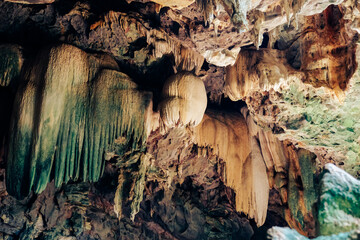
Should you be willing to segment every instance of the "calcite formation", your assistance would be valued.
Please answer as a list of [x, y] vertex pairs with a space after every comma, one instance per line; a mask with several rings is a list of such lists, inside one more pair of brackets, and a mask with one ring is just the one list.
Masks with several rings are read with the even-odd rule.
[[[145, 111], [150, 105], [151, 93], [141, 93], [136, 90], [137, 86], [126, 75], [114, 70], [108, 70], [103, 68], [117, 68], [116, 62], [106, 55], [98, 57], [90, 55], [70, 45], [61, 45], [53, 48], [41, 51], [31, 67], [25, 72], [23, 77], [27, 79], [15, 99], [16, 108], [12, 118], [11, 133], [7, 158], [7, 192], [19, 198], [26, 197], [32, 189], [36, 193], [40, 193], [53, 178], [57, 187], [66, 182], [79, 180], [97, 182], [102, 173], [104, 168], [103, 156], [108, 151], [115, 151], [120, 154], [130, 148], [141, 148], [146, 138], [146, 126]], [[115, 143], [121, 146], [116, 148]], [[54, 176], [50, 177], [53, 170]]]
[[84, 1], [11, 0], [0, 2], [0, 239], [265, 239], [268, 232], [271, 239], [357, 239], [359, 235], [359, 206], [360, 146], [358, 49], [360, 28], [360, 5], [355, 0], [251, 0], [153, 0]]
[[[318, 215], [317, 213], [319, 228], [318, 230], [321, 236], [314, 239], [330, 240], [331, 239], [356, 239], [360, 237], [359, 226], [359, 215], [358, 211], [359, 197], [359, 181], [344, 171], [331, 164], [327, 164], [325, 167], [325, 172], [321, 180], [320, 193], [317, 199]], [[281, 228], [275, 227], [269, 230], [269, 234], [272, 239], [280, 240], [281, 239], [308, 239], [295, 231], [287, 228]]]
[[226, 68], [226, 81], [225, 86], [227, 95], [234, 101], [245, 98], [247, 96], [251, 95], [252, 92], [261, 91], [268, 91], [271, 89], [278, 89], [281, 83], [286, 81], [289, 73], [285, 65], [281, 63], [281, 57], [277, 51], [259, 50], [240, 51], [235, 64]]
[[54, 2], [54, 0], [7, 0], [5, 1], [11, 2], [25, 4], [49, 4]]
[[170, 77], [164, 84], [162, 92], [162, 101], [159, 106], [160, 110], [160, 115], [163, 122], [168, 128], [180, 125], [184, 126], [189, 125], [197, 126], [201, 122], [207, 105], [207, 98], [204, 83], [198, 78], [190, 73], [182, 72]]
[[188, 6], [194, 2], [196, 0], [169, 0], [171, 1], [163, 0], [156, 0], [152, 2], [154, 2], [160, 4], [162, 6], [167, 6], [173, 9], [181, 9]]
[[22, 67], [23, 61], [22, 53], [20, 47], [15, 45], [1, 45], [0, 48], [1, 57], [0, 70], [0, 80], [1, 78], [0, 86], [5, 87], [12, 85], [16, 86], [20, 73]]
[[[307, 145], [307, 149], [317, 152], [322, 152], [320, 146], [329, 148], [335, 155], [340, 152], [335, 158], [340, 159], [348, 158], [345, 162], [346, 170], [355, 174], [358, 170], [358, 155], [357, 130], [356, 111], [353, 104], [358, 76], [356, 58], [356, 34], [352, 31], [345, 31], [347, 22], [343, 17], [342, 7], [330, 6], [322, 14], [304, 17], [303, 31], [299, 32], [294, 26], [289, 27], [290, 34], [282, 35], [287, 31], [281, 30], [276, 41], [272, 41], [275, 49], [261, 49], [253, 54], [242, 51], [238, 56], [237, 63], [226, 68], [227, 73], [224, 90], [232, 100], [245, 100], [251, 113], [258, 125], [269, 128], [278, 133], [280, 126], [282, 133], [280, 139], [290, 139]], [[311, 37], [312, 34], [319, 36], [332, 36], [328, 38], [316, 37]], [[343, 48], [345, 52], [339, 56], [335, 55]], [[328, 137], [335, 132], [338, 138]], [[342, 111], [349, 108], [354, 109], [349, 111]]]
[[244, 115], [208, 111], [199, 126], [195, 127], [195, 141], [200, 149], [200, 154], [214, 154], [225, 161], [224, 177], [226, 184], [234, 189], [236, 196], [236, 207], [238, 211], [246, 213], [249, 217], [254, 218], [259, 226], [263, 225], [266, 218], [269, 189], [274, 187], [281, 192], [281, 201], [289, 205], [289, 209], [284, 209], [284, 216], [287, 220], [289, 225], [305, 234], [304, 229], [312, 234], [313, 220], [312, 206], [315, 202], [315, 179], [316, 170], [315, 155], [304, 149], [299, 149], [288, 143], [279, 141], [271, 131], [265, 131], [255, 124], [247, 109], [243, 107], [241, 111]]
[[269, 185], [267, 177], [265, 164], [261, 154], [260, 148], [255, 138], [249, 134], [245, 120], [240, 113], [236, 114], [227, 114], [212, 112], [206, 115], [201, 123], [196, 129], [196, 143], [201, 147], [213, 149], [214, 153], [225, 161], [225, 173], [226, 184], [234, 189], [236, 196], [236, 206], [237, 210], [246, 213], [250, 217], [255, 219], [260, 227], [264, 222], [266, 217], [267, 206], [269, 191]]
[[147, 169], [149, 165], [149, 156], [142, 153], [137, 153], [126, 159], [127, 161], [122, 164], [119, 176], [119, 180], [117, 189], [115, 194], [114, 203], [114, 210], [118, 217], [123, 218], [122, 213], [123, 203], [125, 199], [131, 201], [131, 211], [130, 216], [133, 221], [135, 216], [140, 210], [140, 204], [143, 199], [144, 185]]
[[326, 171], [321, 181], [320, 195], [318, 207], [319, 233], [322, 235], [330, 235], [360, 229], [360, 215], [359, 211], [360, 187], [360, 181], [335, 166], [331, 164], [327, 164], [325, 167]]

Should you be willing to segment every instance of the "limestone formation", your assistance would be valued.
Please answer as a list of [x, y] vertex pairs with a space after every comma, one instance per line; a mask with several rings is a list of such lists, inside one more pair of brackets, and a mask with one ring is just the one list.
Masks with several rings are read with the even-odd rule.
[[149, 163], [149, 156], [142, 153], [135, 153], [127, 159], [125, 158], [127, 161], [122, 163], [118, 181], [118, 186], [115, 194], [114, 203], [114, 210], [119, 219], [123, 218], [122, 213], [123, 204], [126, 200], [131, 202], [131, 208], [130, 217], [134, 222], [135, 215], [139, 212], [140, 208], [140, 204], [143, 199], [143, 194], [145, 186], [145, 179], [147, 170]]
[[160, 4], [162, 6], [167, 6], [173, 9], [181, 9], [188, 6], [194, 2], [195, 0], [162, 0], [156, 0], [152, 2], [154, 2]]
[[247, 96], [251, 95], [252, 92], [261, 91], [268, 91], [271, 89], [277, 90], [281, 84], [286, 82], [289, 72], [283, 63], [281, 57], [278, 52], [265, 50], [246, 50], [240, 52], [235, 64], [226, 68], [226, 81], [225, 85], [226, 93], [232, 101], [243, 99]]
[[6, 1], [15, 3], [28, 4], [49, 4], [54, 2], [56, 0], [6, 0]]
[[6, 87], [12, 85], [12, 87], [16, 87], [20, 73], [22, 67], [23, 61], [22, 53], [20, 47], [15, 45], [0, 45], [0, 86], [2, 87]]
[[360, 198], [360, 181], [344, 171], [331, 164], [327, 164], [325, 167], [326, 171], [321, 181], [318, 209], [319, 233], [322, 235], [328, 235], [337, 234], [343, 232], [349, 232], [353, 230], [358, 230], [360, 227], [360, 214], [359, 210]]
[[[269, 230], [269, 238], [272, 240], [286, 240], [290, 239], [299, 240], [307, 240], [310, 238], [305, 237], [297, 232], [296, 230], [288, 228], [287, 228], [274, 227]], [[320, 236], [316, 238], [312, 238], [312, 239], [319, 240], [354, 240], [359, 238], [360, 236], [360, 232], [358, 231], [352, 231], [350, 232], [342, 233], [338, 234], [334, 234], [329, 236]]]
[[[129, 147], [134, 149], [142, 147], [146, 138], [145, 112], [151, 100], [151, 94], [138, 92], [135, 84], [126, 75], [114, 70], [99, 70], [103, 68], [117, 68], [117, 63], [106, 55], [98, 58], [94, 55], [89, 55], [79, 49], [69, 45], [62, 45], [40, 52], [32, 66], [26, 72], [23, 77], [27, 79], [18, 94], [15, 101], [15, 109], [12, 119], [7, 171], [7, 192], [21, 199], [33, 191], [40, 194], [54, 177], [57, 188], [66, 182], [79, 180], [96, 182], [102, 174], [104, 167], [104, 154], [108, 151], [114, 151], [120, 154]], [[117, 139], [125, 138], [119, 141], [120, 148], [116, 148]], [[55, 176], [50, 176], [53, 171]]]
[[179, 125], [184, 126], [189, 125], [196, 126], [201, 122], [207, 105], [207, 100], [205, 88], [202, 80], [198, 78], [190, 73], [182, 72], [170, 77], [165, 83], [162, 92], [162, 101], [160, 104], [160, 115], [163, 122], [167, 127], [173, 127]]
[[[316, 200], [317, 201], [318, 211], [317, 217], [319, 222], [318, 229], [320, 236], [314, 239], [324, 240], [339, 239], [358, 239], [360, 235], [359, 228], [359, 214], [358, 210], [359, 200], [359, 181], [341, 169], [332, 164], [327, 164], [325, 167], [325, 172], [321, 180], [320, 194]], [[307, 239], [293, 229], [274, 227], [269, 230], [270, 239], [274, 239], [278, 240], [285, 239]]]
[[265, 164], [257, 141], [254, 137], [250, 136], [244, 118], [239, 114], [226, 114], [215, 112], [208, 112], [204, 117], [200, 125], [195, 128], [195, 142], [202, 148], [208, 148], [225, 161], [226, 165], [225, 170], [225, 174], [226, 184], [234, 189], [236, 194], [236, 206], [237, 210], [246, 213], [250, 218], [254, 218], [259, 227], [264, 223], [266, 217], [268, 197], [269, 187]]
[[314, 221], [314, 214], [313, 209], [315, 205], [318, 187], [317, 182], [317, 173], [316, 169], [318, 166], [317, 162], [318, 160], [316, 155], [309, 151], [295, 146], [287, 141], [281, 141], [271, 131], [262, 129], [256, 124], [246, 108], [242, 108], [242, 113], [245, 118], [251, 135], [259, 144], [262, 156], [265, 163], [270, 188], [274, 188], [279, 191], [282, 203], [288, 205], [288, 208], [284, 209], [284, 216], [289, 226], [295, 229], [305, 236], [315, 236]]
[[[80, 1], [58, 0], [0, 0], [0, 239], [265, 239], [267, 232], [272, 239], [359, 239], [358, 180], [360, 176], [359, 62], [360, 4], [353, 0], [154, 0]], [[349, 173], [344, 172], [326, 163], [332, 163]]]
[[[355, 163], [358, 159], [359, 146], [357, 142], [359, 131], [356, 130], [357, 122], [355, 115], [357, 111], [353, 104], [356, 99], [358, 73], [356, 73], [356, 34], [352, 31], [345, 31], [350, 27], [342, 12], [343, 7], [329, 6], [322, 14], [303, 17], [304, 24], [297, 31], [295, 26], [289, 26], [288, 32], [283, 26], [281, 32], [273, 31], [276, 36], [271, 40], [274, 49], [260, 49], [253, 54], [248, 50], [240, 52], [236, 65], [226, 67], [225, 93], [233, 100], [245, 100], [252, 116], [258, 125], [275, 130], [279, 128], [281, 132], [279, 136], [281, 140], [290, 139], [305, 145], [308, 150], [321, 152], [323, 147], [328, 149], [339, 159], [345, 159], [345, 169], [355, 175], [360, 166]], [[337, 138], [328, 137], [336, 132]], [[320, 37], [317, 41], [315, 36], [333, 36], [331, 37]], [[341, 56], [336, 56], [338, 52], [342, 52]], [[345, 110], [350, 108], [354, 110], [349, 111]]]

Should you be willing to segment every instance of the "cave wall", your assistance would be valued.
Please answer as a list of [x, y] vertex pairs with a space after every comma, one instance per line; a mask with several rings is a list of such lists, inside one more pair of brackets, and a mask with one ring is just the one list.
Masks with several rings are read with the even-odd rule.
[[[25, 1], [0, 1], [0, 127], [0, 237], [4, 239], [265, 239], [267, 230], [273, 226], [290, 227], [298, 232], [280, 228], [271, 228], [269, 237], [294, 236], [299, 233], [305, 238], [341, 233], [347, 240], [358, 228], [358, 213], [352, 210], [339, 218], [350, 218], [349, 223], [331, 231], [339, 223], [327, 223], [333, 212], [340, 213], [345, 205], [350, 209], [357, 209], [357, 195], [358, 184], [345, 174], [335, 193], [328, 193], [326, 188], [335, 184], [327, 172], [335, 174], [339, 171], [325, 163], [333, 163], [359, 178], [359, 133], [357, 52], [359, 7], [356, 1], [190, 1], [65, 1]], [[341, 193], [346, 181], [354, 185], [354, 190], [347, 199], [327, 197]], [[332, 209], [327, 209], [328, 202], [336, 202]]]

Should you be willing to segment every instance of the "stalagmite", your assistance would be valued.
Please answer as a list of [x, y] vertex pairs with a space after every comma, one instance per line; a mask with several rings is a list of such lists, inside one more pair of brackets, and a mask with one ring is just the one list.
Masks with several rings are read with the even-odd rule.
[[202, 120], [207, 104], [207, 97], [203, 81], [190, 73], [182, 72], [171, 77], [165, 82], [162, 93], [163, 99], [159, 106], [161, 118], [165, 125], [170, 128], [179, 124], [184, 126], [187, 125], [198, 125]]
[[123, 206], [129, 202], [130, 202], [130, 217], [134, 222], [135, 215], [139, 212], [140, 208], [140, 204], [143, 199], [143, 195], [145, 184], [145, 180], [148, 167], [150, 163], [150, 159], [151, 155], [139, 152], [122, 159], [119, 164], [120, 164], [120, 173], [118, 179], [118, 186], [115, 194], [114, 203], [114, 211], [119, 219], [123, 218], [122, 213]]

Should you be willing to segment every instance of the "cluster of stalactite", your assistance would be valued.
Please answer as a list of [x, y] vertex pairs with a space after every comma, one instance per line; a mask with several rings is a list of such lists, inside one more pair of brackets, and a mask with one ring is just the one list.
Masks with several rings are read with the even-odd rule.
[[[306, 236], [313, 237], [317, 235], [315, 221], [327, 219], [327, 204], [319, 199], [319, 175], [326, 161], [321, 154], [319, 146], [340, 149], [344, 159], [351, 159], [343, 165], [356, 175], [360, 150], [358, 142], [360, 126], [357, 117], [359, 109], [355, 107], [358, 81], [354, 78], [356, 70], [357, 21], [353, 16], [358, 14], [359, 6], [348, 1], [335, 1], [331, 7], [329, 1], [252, 1], [196, 0], [204, 17], [204, 26], [172, 10], [164, 9], [159, 13], [159, 5], [146, 5], [158, 19], [152, 22], [140, 14], [109, 11], [88, 26], [89, 34], [81, 35], [73, 44], [94, 50], [112, 53], [114, 57], [106, 54], [91, 54], [71, 45], [63, 44], [42, 49], [34, 58], [27, 58], [18, 45], [0, 45], [0, 87], [16, 92], [13, 109], [8, 130], [0, 127], [0, 140], [5, 140], [7, 193], [19, 199], [42, 192], [52, 180], [56, 188], [70, 182], [96, 182], [101, 178], [107, 160], [114, 159], [119, 170], [113, 208], [119, 218], [123, 218], [123, 205], [130, 205], [130, 218], [134, 220], [143, 199], [146, 180], [156, 161], [146, 148], [147, 137], [156, 131], [164, 140], [172, 130], [179, 131], [179, 139], [190, 133], [191, 143], [184, 139], [180, 144], [193, 144], [199, 155], [199, 160], [206, 158], [224, 163], [220, 171], [224, 184], [234, 190], [237, 211], [245, 214], [260, 227], [266, 222], [270, 190], [275, 189], [279, 194], [283, 208], [282, 216], [289, 226]], [[170, 59], [172, 69], [159, 83], [154, 93], [159, 95], [154, 102], [153, 92], [145, 91], [151, 83], [144, 87], [132, 80], [143, 83], [149, 79], [132, 79], [122, 71], [138, 74], [163, 59]], [[232, 101], [232, 110], [214, 110], [207, 106], [209, 90], [205, 88], [204, 81], [210, 68], [222, 71], [220, 98], [227, 97]], [[172, 163], [166, 170], [168, 186], [172, 184], [175, 172], [168, 168], [175, 168]], [[321, 224], [320, 234], [330, 235], [332, 224]], [[213, 29], [216, 35], [199, 44], [198, 37], [209, 33]], [[220, 45], [221, 34], [235, 37]], [[177, 7], [178, 3], [168, 3], [158, 0], [159, 4]], [[358, 183], [339, 173], [346, 180], [357, 186]], [[244, 108], [236, 108], [236, 101], [242, 101]], [[114, 39], [102, 37], [118, 32]], [[267, 43], [263, 38], [265, 31], [269, 33]], [[342, 231], [352, 231], [352, 227], [343, 227]], [[318, 202], [321, 211], [313, 210]], [[87, 15], [76, 10], [74, 15]], [[331, 166], [326, 171], [337, 173]], [[356, 207], [357, 201], [348, 200]], [[175, 174], [182, 175], [180, 167]], [[355, 221], [353, 227], [358, 223], [356, 211]], [[339, 138], [332, 140], [335, 132]], [[24, 1], [30, 3], [44, 3], [33, 1]], [[325, 177], [323, 181], [333, 181]]]
[[[141, 92], [137, 90], [137, 85], [126, 75], [117, 71], [117, 64], [112, 58], [106, 55], [90, 55], [70, 45], [60, 45], [40, 52], [34, 61], [24, 70], [20, 78], [21, 82], [15, 100], [9, 138], [7, 160], [7, 192], [19, 198], [26, 197], [32, 190], [36, 193], [42, 192], [50, 181], [54, 180], [57, 187], [69, 181], [86, 181], [97, 182], [104, 169], [104, 157], [106, 152], [114, 152], [122, 154], [129, 149], [141, 149], [147, 136], [146, 112], [151, 105], [152, 94], [147, 92]], [[9, 68], [10, 74], [13, 68]]]

